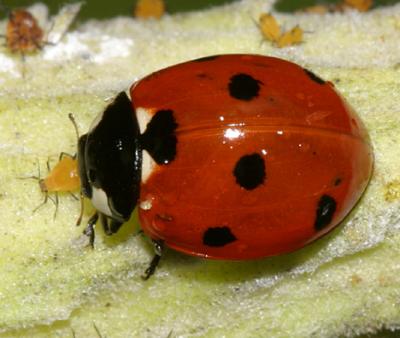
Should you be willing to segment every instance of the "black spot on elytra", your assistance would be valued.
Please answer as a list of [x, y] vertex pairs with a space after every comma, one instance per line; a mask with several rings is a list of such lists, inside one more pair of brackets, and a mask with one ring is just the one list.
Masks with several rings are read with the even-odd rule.
[[207, 246], [216, 247], [221, 247], [233, 242], [237, 240], [237, 239], [232, 233], [229, 227], [225, 226], [221, 227], [215, 227], [209, 228], [204, 232], [203, 237], [203, 244]]
[[334, 186], [339, 186], [342, 182], [342, 178], [339, 177], [335, 179], [334, 182]]
[[228, 86], [230, 96], [236, 99], [245, 101], [249, 101], [259, 96], [260, 85], [262, 82], [258, 80], [247, 74], [241, 73], [235, 75], [231, 77]]
[[214, 60], [220, 57], [218, 56], [220, 55], [210, 55], [212, 56], [208, 56], [200, 58], [193, 60], [191, 61], [194, 62], [204, 62]]
[[247, 190], [251, 190], [255, 188], [264, 182], [266, 175], [265, 168], [265, 164], [263, 158], [259, 154], [255, 153], [254, 154], [246, 155], [242, 156], [237, 162], [233, 171], [236, 181], [239, 185]]
[[313, 81], [321, 85], [322, 85], [326, 83], [326, 81], [322, 79], [311, 71], [307, 69], [304, 68], [304, 70], [308, 77]]
[[320, 230], [331, 223], [334, 214], [336, 210], [336, 204], [337, 206], [335, 199], [328, 195], [322, 195], [322, 196], [319, 201], [318, 204], [316, 212], [316, 217], [315, 221], [314, 226], [316, 230]]
[[148, 124], [144, 134], [141, 135], [140, 141], [143, 149], [147, 150], [157, 164], [167, 164], [174, 160], [176, 152], [177, 137], [176, 139], [175, 131], [178, 125], [175, 121], [172, 110], [158, 110]]

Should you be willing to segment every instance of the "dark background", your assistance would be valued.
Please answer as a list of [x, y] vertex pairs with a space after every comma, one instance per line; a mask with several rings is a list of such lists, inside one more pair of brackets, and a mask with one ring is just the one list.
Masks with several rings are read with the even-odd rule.
[[[132, 14], [133, 8], [137, 0], [120, 0], [106, 1], [86, 0], [79, 15], [78, 20], [84, 20], [90, 18], [108, 18], [120, 15], [128, 16]], [[167, 11], [172, 13], [202, 9], [233, 2], [235, 0], [165, 0]], [[310, 6], [318, 4], [332, 4], [340, 1], [332, 0], [276, 0], [275, 9], [279, 11], [293, 11]], [[18, 7], [25, 7], [31, 5], [36, 0], [2, 0], [0, 3], [0, 10], [3, 6], [0, 16], [7, 16], [7, 10]], [[68, 2], [75, 2], [78, 0], [40, 0], [50, 8], [51, 13], [56, 13], [61, 6]], [[400, 2], [400, 0], [374, 0], [374, 7], [391, 5]]]

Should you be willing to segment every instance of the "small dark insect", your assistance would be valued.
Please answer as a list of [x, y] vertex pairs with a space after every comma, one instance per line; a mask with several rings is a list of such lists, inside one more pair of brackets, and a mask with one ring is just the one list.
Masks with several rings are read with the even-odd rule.
[[33, 15], [26, 10], [22, 9], [11, 10], [9, 15], [9, 19], [7, 24], [5, 37], [7, 46], [12, 53], [20, 53], [24, 55], [29, 53], [33, 53], [43, 48], [45, 43], [44, 39], [44, 32]]

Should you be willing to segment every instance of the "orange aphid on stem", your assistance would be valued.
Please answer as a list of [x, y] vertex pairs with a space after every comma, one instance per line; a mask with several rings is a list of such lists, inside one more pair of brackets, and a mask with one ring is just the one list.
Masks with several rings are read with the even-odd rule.
[[[33, 179], [38, 180], [41, 192], [44, 193], [44, 201], [32, 211], [35, 212], [47, 203], [48, 199], [52, 200], [56, 207], [54, 214], [55, 219], [58, 208], [58, 193], [63, 193], [68, 192], [76, 199], [72, 192], [79, 189], [80, 185], [80, 180], [78, 172], [78, 165], [76, 157], [65, 153], [60, 153], [59, 161], [54, 168], [50, 170], [49, 160], [47, 166], [49, 173], [45, 178], [40, 178], [40, 167], [39, 170], [38, 176], [21, 177], [21, 179]], [[48, 194], [55, 194], [55, 198], [53, 198]]]
[[159, 19], [165, 12], [165, 5], [163, 0], [138, 0], [134, 9], [134, 16], [136, 17], [148, 19], [146, 18], [154, 18]]
[[78, 173], [78, 166], [76, 157], [63, 153], [60, 156], [60, 160], [44, 179], [39, 179], [39, 184], [41, 191], [45, 193], [58, 192], [70, 192], [79, 189], [80, 185], [80, 179]]

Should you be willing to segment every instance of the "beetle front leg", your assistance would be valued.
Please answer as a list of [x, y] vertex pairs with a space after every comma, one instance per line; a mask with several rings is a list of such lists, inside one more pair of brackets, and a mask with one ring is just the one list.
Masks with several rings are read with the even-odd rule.
[[89, 243], [92, 248], [94, 247], [95, 233], [94, 227], [99, 217], [99, 215], [97, 212], [93, 215], [92, 215], [88, 221], [87, 225], [83, 232], [83, 234], [84, 234], [89, 237]]

